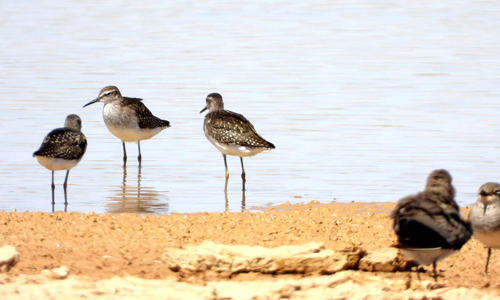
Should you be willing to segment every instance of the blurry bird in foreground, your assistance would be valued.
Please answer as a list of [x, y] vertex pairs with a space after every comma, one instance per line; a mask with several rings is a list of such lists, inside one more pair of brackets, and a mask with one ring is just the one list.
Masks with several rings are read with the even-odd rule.
[[454, 201], [455, 191], [451, 183], [452, 179], [450, 174], [444, 169], [433, 171], [428, 177], [425, 191], [401, 199], [393, 210], [390, 215], [394, 221], [393, 228], [398, 237], [398, 243], [395, 247], [402, 249], [406, 256], [421, 265], [428, 265], [432, 263], [434, 279], [437, 280], [436, 262], [443, 259], [457, 251], [469, 240], [472, 234], [471, 224], [461, 219], [458, 204]]

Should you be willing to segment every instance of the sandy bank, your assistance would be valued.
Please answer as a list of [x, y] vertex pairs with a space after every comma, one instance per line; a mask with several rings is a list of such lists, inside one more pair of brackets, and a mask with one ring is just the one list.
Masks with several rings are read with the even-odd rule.
[[[303, 205], [283, 206], [256, 213], [203, 213], [187, 215], [176, 214], [155, 216], [66, 213], [0, 213], [0, 245], [15, 245], [21, 259], [8, 273], [2, 274], [2, 298], [17, 299], [30, 299], [29, 293], [44, 293], [56, 299], [101, 295], [101, 299], [137, 299], [143, 295], [145, 299], [151, 299], [148, 293], [168, 294], [170, 299], [208, 298], [217, 299], [227, 298], [240, 299], [308, 298], [362, 297], [366, 294], [393, 299], [421, 298], [425, 296], [448, 298], [483, 297], [489, 298], [500, 293], [500, 256], [494, 250], [488, 276], [483, 273], [486, 254], [484, 246], [474, 239], [468, 242], [460, 252], [438, 264], [441, 276], [437, 285], [433, 284], [428, 272], [421, 274], [419, 281], [415, 272], [371, 272], [356, 270], [341, 271], [329, 275], [300, 273], [290, 274], [263, 274], [256, 272], [232, 274], [210, 270], [203, 272], [184, 272], [167, 267], [163, 256], [168, 248], [188, 248], [210, 241], [218, 244], [275, 247], [286, 245], [305, 245], [312, 242], [321, 243], [328, 252], [357, 248], [369, 253], [383, 251], [395, 242], [388, 213], [395, 204], [331, 203]], [[55, 268], [67, 265], [71, 275], [65, 280], [53, 280], [41, 275], [42, 270]]]

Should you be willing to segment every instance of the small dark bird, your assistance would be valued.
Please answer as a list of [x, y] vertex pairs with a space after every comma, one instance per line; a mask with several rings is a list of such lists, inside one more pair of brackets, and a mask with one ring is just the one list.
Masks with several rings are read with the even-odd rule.
[[500, 248], [500, 184], [498, 183], [489, 182], [482, 185], [479, 189], [478, 198], [469, 215], [469, 219], [472, 225], [474, 232], [474, 236], [488, 247], [486, 264], [485, 269], [486, 274], [488, 271], [488, 267], [491, 254], [491, 248]]
[[393, 228], [398, 237], [397, 247], [402, 249], [405, 255], [421, 265], [433, 264], [434, 277], [437, 281], [436, 262], [443, 259], [457, 251], [469, 240], [472, 234], [471, 224], [461, 219], [458, 204], [454, 201], [455, 192], [450, 174], [444, 169], [433, 171], [428, 177], [425, 190], [415, 195], [408, 196], [400, 200], [390, 215], [394, 221]]
[[241, 161], [243, 190], [245, 190], [246, 177], [243, 162], [243, 157], [252, 156], [266, 150], [274, 149], [276, 147], [273, 144], [267, 141], [258, 134], [251, 122], [242, 115], [224, 109], [224, 103], [221, 95], [217, 93], [212, 93], [207, 96], [206, 101], [206, 106], [199, 112], [201, 113], [208, 109], [209, 113], [205, 116], [204, 125], [204, 131], [207, 138], [223, 155], [225, 167], [225, 189], [227, 189], [229, 174], [227, 166], [226, 155], [239, 156]]
[[32, 155], [37, 158], [39, 163], [43, 166], [52, 171], [52, 204], [55, 204], [54, 195], [54, 191], [55, 187], [54, 182], [54, 171], [63, 170], [67, 170], [67, 172], [63, 187], [64, 187], [65, 203], [67, 205], [67, 184], [69, 171], [79, 163], [85, 153], [87, 145], [87, 141], [85, 135], [81, 132], [82, 124], [80, 117], [74, 114], [69, 114], [66, 119], [64, 127], [52, 130], [44, 139], [39, 149]]
[[97, 98], [83, 106], [84, 107], [97, 102], [104, 102], [103, 115], [104, 121], [109, 131], [122, 141], [124, 156], [123, 155], [124, 167], [126, 166], [127, 158], [125, 142], [137, 142], [139, 155], [138, 156], [139, 166], [141, 166], [142, 158], [140, 146], [140, 141], [149, 139], [170, 126], [170, 121], [160, 119], [153, 115], [149, 109], [142, 103], [142, 99], [138, 98], [133, 98], [123, 97], [117, 87], [113, 86], [106, 86], [100, 92]]

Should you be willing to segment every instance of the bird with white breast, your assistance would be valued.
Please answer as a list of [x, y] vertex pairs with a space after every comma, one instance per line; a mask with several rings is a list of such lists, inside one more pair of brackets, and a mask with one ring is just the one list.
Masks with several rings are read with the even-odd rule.
[[77, 115], [71, 114], [66, 117], [64, 127], [52, 130], [44, 139], [39, 149], [33, 153], [33, 156], [37, 158], [39, 163], [46, 168], [52, 171], [52, 204], [54, 205], [55, 201], [54, 190], [55, 190], [54, 177], [54, 171], [63, 170], [67, 170], [63, 187], [64, 187], [65, 204], [68, 205], [67, 196], [67, 183], [70, 170], [78, 164], [85, 154], [87, 146], [87, 141], [85, 135], [81, 132], [82, 124], [81, 118]]
[[137, 98], [123, 97], [116, 86], [105, 86], [100, 92], [97, 98], [84, 105], [83, 107], [99, 102], [104, 102], [103, 117], [105, 124], [110, 132], [122, 141], [124, 157], [123, 155], [124, 168], [126, 166], [127, 158], [125, 142], [136, 142], [138, 145], [138, 158], [139, 166], [141, 166], [142, 160], [140, 145], [140, 141], [149, 139], [156, 135], [163, 130], [170, 127], [170, 122], [159, 118], [153, 115], [149, 109], [144, 105], [141, 98]]
[[474, 237], [481, 241], [488, 248], [487, 253], [487, 257], [485, 269], [485, 273], [488, 273], [488, 267], [492, 248], [500, 249], [500, 183], [489, 182], [482, 185], [479, 189], [477, 202], [474, 205], [469, 214], [469, 219], [472, 225], [474, 232]]
[[227, 164], [226, 155], [238, 156], [240, 159], [242, 170], [241, 176], [242, 180], [243, 190], [245, 190], [246, 176], [243, 161], [243, 157], [253, 156], [265, 150], [275, 149], [275, 146], [259, 135], [250, 121], [246, 119], [243, 115], [224, 109], [224, 103], [221, 95], [217, 93], [211, 93], [206, 98], [206, 106], [199, 112], [201, 113], [208, 109], [209, 111], [204, 120], [204, 132], [207, 139], [222, 153], [225, 166], [225, 191], [227, 187], [229, 175]]

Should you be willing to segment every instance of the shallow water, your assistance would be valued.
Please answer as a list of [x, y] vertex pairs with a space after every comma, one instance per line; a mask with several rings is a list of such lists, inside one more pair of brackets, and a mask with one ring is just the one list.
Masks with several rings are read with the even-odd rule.
[[[500, 149], [500, 120], [497, 111], [500, 88], [500, 41], [497, 37], [500, 26], [500, 8], [494, 1], [426, 1], [415, 3], [368, 1], [285, 1], [258, 1], [246, 3], [226, 1], [175, 1], [138, 6], [132, 1], [113, 1], [89, 3], [41, 1], [34, 3], [5, 1], [0, 4], [0, 56], [2, 107], [0, 114], [0, 187], [1, 193], [0, 210], [50, 211], [50, 172], [39, 165], [32, 155], [48, 132], [63, 125], [66, 114], [77, 113], [83, 120], [83, 130], [89, 143], [85, 157], [70, 173], [68, 189], [69, 211], [164, 213], [210, 211], [237, 211], [274, 204], [308, 202], [393, 201], [422, 189], [428, 173], [437, 168], [447, 168], [453, 176], [459, 204], [473, 203], [478, 186], [487, 181], [500, 181], [496, 157]], [[205, 97], [212, 92], [222, 93], [227, 109], [244, 114], [262, 136], [276, 145], [276, 149], [245, 159], [247, 186], [244, 204], [242, 198], [239, 158], [229, 157], [230, 179], [226, 205], [224, 191], [224, 166], [221, 154], [205, 139], [202, 128]], [[171, 122], [172, 126], [150, 140], [142, 141], [143, 166], [139, 173], [136, 159], [137, 145], [128, 143], [129, 165], [124, 175], [121, 142], [109, 133], [102, 120], [102, 103], [83, 108], [105, 85], [117, 85], [125, 96], [142, 97], [154, 114]], [[65, 172], [56, 172], [56, 210], [64, 209], [62, 188]]]

